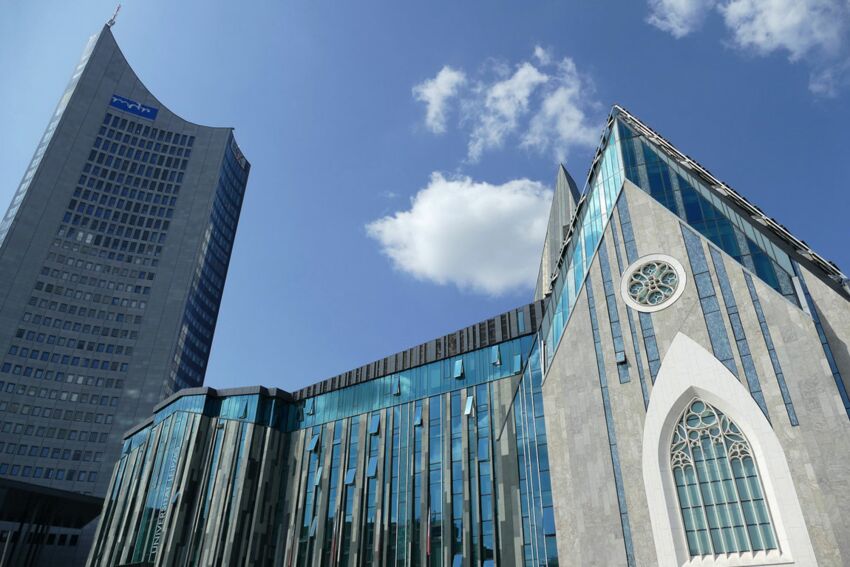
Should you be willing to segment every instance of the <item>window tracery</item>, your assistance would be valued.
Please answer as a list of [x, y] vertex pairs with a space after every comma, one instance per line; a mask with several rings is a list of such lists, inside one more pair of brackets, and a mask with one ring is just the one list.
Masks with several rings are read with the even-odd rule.
[[773, 550], [778, 548], [775, 532], [754, 457], [749, 442], [735, 423], [720, 411], [696, 397], [690, 402], [675, 426], [670, 447], [670, 463], [673, 474], [690, 557], [724, 555]]

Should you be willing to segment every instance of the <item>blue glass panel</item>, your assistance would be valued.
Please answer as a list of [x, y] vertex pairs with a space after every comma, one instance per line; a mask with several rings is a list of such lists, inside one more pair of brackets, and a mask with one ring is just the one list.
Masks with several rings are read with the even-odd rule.
[[459, 359], [454, 361], [453, 378], [458, 379], [462, 378], [464, 374], [464, 368], [463, 359]]
[[474, 401], [474, 397], [470, 395], [466, 398], [464, 413], [464, 414], [468, 416], [472, 414]]
[[489, 460], [489, 439], [485, 438], [481, 438], [478, 441], [477, 459], [482, 460]]
[[556, 532], [555, 527], [554, 509], [551, 507], [547, 507], [543, 509], [543, 526], [545, 535], [555, 535]]
[[380, 427], [380, 414], [373, 414], [370, 419], [370, 422], [368, 432], [371, 435], [375, 435], [379, 433]]
[[319, 440], [320, 436], [319, 434], [313, 434], [310, 441], [308, 445], [308, 451], [312, 452], [315, 451], [318, 445]]
[[585, 194], [579, 203], [574, 231], [564, 251], [559, 277], [556, 279], [545, 310], [546, 315], [541, 326], [541, 334], [546, 340], [545, 356], [547, 369], [561, 339], [575, 301], [583, 284], [589, 266], [596, 251], [622, 188], [623, 181], [618, 138], [615, 128], [604, 133], [607, 140], [586, 187]]

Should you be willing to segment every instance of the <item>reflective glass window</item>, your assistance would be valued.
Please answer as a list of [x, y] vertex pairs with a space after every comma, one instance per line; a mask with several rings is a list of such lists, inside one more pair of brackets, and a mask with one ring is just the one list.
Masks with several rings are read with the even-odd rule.
[[463, 359], [459, 359], [454, 362], [453, 378], [458, 379], [462, 378], [464, 374], [464, 368]]

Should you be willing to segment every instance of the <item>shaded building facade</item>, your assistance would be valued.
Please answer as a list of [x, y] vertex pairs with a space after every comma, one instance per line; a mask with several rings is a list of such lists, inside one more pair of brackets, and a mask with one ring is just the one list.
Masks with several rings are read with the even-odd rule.
[[841, 271], [620, 106], [613, 107], [582, 193], [561, 167], [532, 304], [291, 394], [274, 389], [186, 390], [161, 403], [147, 421], [128, 432], [105, 505], [89, 564], [212, 565], [651, 565], [676, 566], [839, 565], [850, 564], [850, 543], [845, 536], [850, 500], [845, 472], [850, 464], [850, 406], [846, 381], [850, 371], [850, 286]]
[[[211, 128], [188, 122], [169, 110], [145, 88], [122, 54], [108, 25], [89, 41], [0, 225], [0, 478], [103, 497], [126, 429], [149, 414], [156, 404], [179, 389], [202, 385], [250, 167], [228, 128]], [[54, 558], [64, 551], [85, 557], [87, 550], [78, 551], [51, 549]]]

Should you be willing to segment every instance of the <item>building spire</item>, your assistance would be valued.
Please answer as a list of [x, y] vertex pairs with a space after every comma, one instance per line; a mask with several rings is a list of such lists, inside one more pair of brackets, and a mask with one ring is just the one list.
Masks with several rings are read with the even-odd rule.
[[119, 3], [116, 8], [111, 18], [107, 21], [106, 25], [111, 28], [115, 23], [121, 8], [121, 4]]

